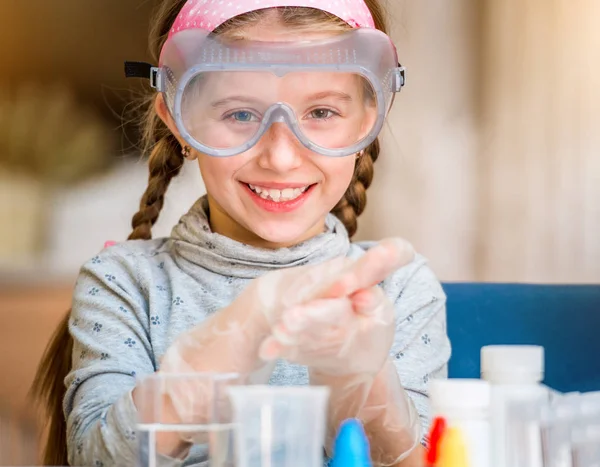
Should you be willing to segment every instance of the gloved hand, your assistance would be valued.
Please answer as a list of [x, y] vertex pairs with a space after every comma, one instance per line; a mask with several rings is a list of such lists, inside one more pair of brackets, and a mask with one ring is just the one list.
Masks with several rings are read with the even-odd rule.
[[[352, 261], [343, 256], [320, 264], [273, 271], [252, 281], [234, 302], [192, 329], [180, 335], [166, 352], [161, 363], [161, 373], [188, 374], [201, 372], [238, 373], [240, 384], [267, 384], [275, 362], [262, 360], [259, 355], [259, 346], [271, 332], [272, 327], [279, 319], [283, 311], [335, 291], [341, 292], [356, 279], [347, 270]], [[192, 414], [210, 413], [205, 407], [192, 408], [194, 401], [203, 400], [197, 395], [206, 393], [208, 402], [215, 392], [209, 387], [201, 387], [203, 383], [192, 379], [170, 384], [165, 390], [170, 404], [178, 415], [175, 419], [184, 420]], [[220, 405], [225, 406], [228, 401], [221, 401]], [[195, 414], [195, 423], [200, 422]]]
[[366, 373], [374, 377], [380, 370], [388, 355], [395, 333], [395, 314], [393, 305], [378, 284], [394, 271], [412, 261], [415, 255], [411, 245], [399, 239], [388, 239], [369, 249], [365, 255], [351, 265], [329, 286], [320, 293], [319, 298], [286, 308], [273, 328], [272, 335], [263, 342], [259, 353], [265, 361], [280, 358], [308, 366], [312, 371], [328, 375], [349, 375]]
[[[264, 340], [271, 334], [272, 327], [279, 322], [284, 311], [314, 300], [329, 299], [346, 300], [360, 290], [373, 287], [399, 266], [413, 259], [412, 249], [406, 242], [391, 239], [373, 248], [357, 261], [344, 258], [338, 258], [316, 266], [307, 266], [271, 272], [253, 281], [232, 304], [216, 313], [197, 326], [179, 336], [167, 351], [162, 361], [160, 371], [164, 373], [231, 372], [239, 374], [241, 383], [266, 383], [274, 365], [274, 360], [265, 362], [259, 355], [259, 349]], [[198, 387], [199, 382], [184, 383], [180, 381], [165, 388], [166, 401], [173, 413], [174, 423], [178, 420], [190, 423], [190, 414], [194, 414], [194, 423], [205, 421], [197, 418], [205, 413], [209, 416], [211, 412], [206, 408], [218, 403], [223, 411], [228, 401], [215, 401], [211, 388]], [[192, 408], [191, 405], [203, 400], [198, 393], [207, 393], [205, 406]], [[386, 328], [379, 322], [378, 327]]]
[[382, 367], [393, 341], [395, 331], [394, 308], [380, 287], [376, 286], [368, 289], [362, 289], [350, 296], [334, 299], [318, 299], [286, 309], [282, 314], [280, 320], [273, 328], [272, 335], [265, 340], [260, 350], [260, 356], [266, 361], [280, 358], [307, 366], [314, 372], [331, 375], [349, 375], [366, 373], [374, 376]]
[[367, 427], [372, 426], [375, 432], [385, 431], [397, 433], [394, 449], [384, 448], [373, 442], [373, 460], [376, 465], [393, 465], [408, 456], [419, 440], [420, 423], [416, 410], [403, 389], [396, 371], [388, 356], [395, 335], [395, 318], [394, 307], [381, 288], [372, 284], [379, 282], [392, 272], [413, 260], [414, 253], [410, 245], [401, 241], [386, 241], [371, 249], [343, 274], [346, 279], [340, 279], [321, 296], [330, 298], [315, 300], [284, 310], [272, 333], [261, 346], [261, 356], [265, 359], [283, 358], [309, 367], [311, 384], [326, 385], [331, 388], [330, 412], [326, 447], [330, 447], [339, 423], [348, 418], [359, 418]]
[[203, 322], [178, 336], [165, 354], [161, 363], [161, 372], [170, 373], [217, 372], [221, 373], [234, 372], [253, 383], [265, 383], [269, 375], [262, 371], [267, 363], [259, 358], [258, 351], [262, 342], [271, 332], [271, 328], [278, 320], [284, 310], [313, 299], [329, 284], [333, 283], [345, 269], [349, 259], [341, 257], [321, 264], [272, 271], [252, 281], [244, 291], [227, 307], [212, 315]]
[[[320, 264], [273, 271], [252, 281], [236, 300], [198, 325], [178, 336], [166, 352], [161, 362], [160, 373], [167, 375], [192, 375], [196, 373], [237, 373], [237, 384], [263, 384], [267, 382], [274, 366], [274, 361], [264, 362], [259, 356], [259, 348], [284, 310], [315, 298], [327, 288], [332, 287], [351, 261], [343, 257]], [[168, 378], [161, 390], [161, 419], [171, 424], [190, 424], [201, 425], [213, 422], [216, 413], [221, 421], [227, 418], [229, 402], [223, 387], [214, 386], [210, 379], [193, 378]], [[182, 432], [173, 436], [162, 436], [158, 443], [160, 452], [173, 457], [180, 457], [186, 453], [190, 442], [202, 444], [207, 441], [204, 433]], [[143, 404], [144, 396], [152, 392], [152, 388], [145, 388], [143, 380], [134, 392], [134, 402], [138, 401]]]

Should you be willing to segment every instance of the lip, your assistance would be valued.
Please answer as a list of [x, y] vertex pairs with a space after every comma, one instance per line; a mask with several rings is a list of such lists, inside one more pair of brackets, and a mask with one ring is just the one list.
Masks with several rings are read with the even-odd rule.
[[301, 188], [312, 185], [314, 183], [302, 183], [284, 182], [286, 183], [280, 182], [267, 182], [251, 181], [249, 182], [240, 182], [242, 183], [269, 189], [277, 189], [281, 190], [287, 188]]
[[[268, 199], [263, 198], [250, 189], [247, 183], [243, 182], [239, 182], [242, 187], [258, 207], [265, 211], [272, 213], [290, 213], [300, 208], [307, 200], [311, 196], [314, 189], [317, 184], [311, 184], [307, 190], [298, 197], [289, 201], [276, 202]], [[288, 184], [284, 187], [291, 188], [291, 184]], [[307, 185], [300, 185], [299, 187], [303, 187]], [[258, 184], [257, 184], [259, 186], [263, 186]]]

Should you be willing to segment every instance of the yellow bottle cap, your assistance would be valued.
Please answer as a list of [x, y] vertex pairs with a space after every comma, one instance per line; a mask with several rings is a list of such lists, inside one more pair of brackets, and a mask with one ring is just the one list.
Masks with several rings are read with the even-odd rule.
[[439, 456], [435, 467], [469, 467], [467, 451], [467, 447], [462, 434], [458, 428], [454, 427], [448, 427], [442, 436], [439, 447]]

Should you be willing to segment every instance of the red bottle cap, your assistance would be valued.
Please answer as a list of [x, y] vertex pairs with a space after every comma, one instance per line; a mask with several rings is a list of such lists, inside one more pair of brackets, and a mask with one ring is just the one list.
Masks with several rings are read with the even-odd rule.
[[445, 419], [441, 417], [436, 417], [433, 421], [430, 431], [429, 438], [429, 448], [426, 453], [426, 465], [435, 465], [438, 459], [439, 453], [439, 448], [440, 440], [446, 428], [447, 424]]

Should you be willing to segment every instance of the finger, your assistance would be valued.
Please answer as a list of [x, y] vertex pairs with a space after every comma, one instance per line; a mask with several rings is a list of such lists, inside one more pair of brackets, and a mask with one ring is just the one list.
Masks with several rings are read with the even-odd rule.
[[264, 340], [259, 348], [259, 357], [264, 361], [270, 361], [279, 358], [282, 352], [283, 346], [281, 343], [276, 340], [273, 336], [270, 336]]
[[354, 311], [360, 315], [369, 316], [373, 316], [376, 312], [383, 304], [386, 299], [386, 295], [380, 286], [375, 286], [368, 289], [362, 289], [352, 295], [351, 299]]
[[348, 322], [354, 314], [353, 305], [349, 298], [344, 298], [340, 299], [335, 299], [312, 301], [305, 305], [301, 305], [284, 311], [279, 322], [274, 325], [272, 329], [272, 336], [283, 345], [289, 346], [298, 345], [298, 342], [303, 339], [315, 339], [320, 336], [324, 336]]
[[283, 312], [281, 319], [283, 324], [289, 331], [294, 332], [303, 330], [310, 326], [315, 326], [320, 327], [330, 325], [334, 325], [338, 326], [347, 321], [352, 316], [353, 310], [353, 304], [349, 297], [341, 297], [343, 298], [331, 299], [313, 300], [303, 305], [297, 306]]
[[259, 349], [259, 357], [264, 361], [271, 361], [276, 359], [283, 358], [296, 363], [300, 361], [305, 362], [313, 360], [317, 357], [327, 355], [332, 353], [341, 347], [342, 343], [338, 342], [301, 340], [301, 345], [285, 345], [280, 342], [273, 336], [270, 336], [264, 340]]
[[361, 289], [366, 289], [376, 285], [382, 281], [394, 271], [410, 263], [414, 258], [414, 250], [411, 244], [400, 238], [391, 238], [382, 241], [370, 249], [360, 258], [348, 267], [334, 283], [325, 289], [319, 298], [332, 298], [351, 295]]
[[282, 309], [288, 308], [312, 299], [316, 298], [316, 292], [322, 288], [324, 282], [330, 277], [335, 277], [345, 270], [351, 260], [345, 257], [336, 257], [321, 264], [300, 266], [274, 270], [265, 274], [255, 282], [256, 286], [255, 292], [258, 302], [265, 308], [269, 310], [277, 308]]
[[292, 362], [306, 365], [317, 364], [320, 358], [329, 357], [340, 354], [340, 350], [347, 343], [348, 333], [340, 333], [336, 336], [331, 336], [327, 339], [314, 339], [307, 336], [303, 336], [296, 345], [285, 345], [280, 342], [273, 336], [268, 337], [261, 345], [259, 352], [260, 358], [266, 361], [282, 358]]
[[355, 343], [355, 337], [357, 333], [357, 326], [351, 326], [344, 328], [339, 328], [316, 338], [311, 338], [311, 336], [305, 336], [299, 341], [299, 345], [293, 346], [283, 346], [280, 358], [284, 358], [294, 362], [310, 366], [324, 364], [324, 359], [337, 358], [341, 358], [347, 355], [348, 351]]
[[285, 283], [285, 289], [290, 291], [282, 299], [282, 305], [285, 307], [291, 307], [317, 298], [325, 283], [331, 280], [332, 277], [336, 277], [343, 273], [350, 265], [354, 261], [346, 257], [336, 257], [322, 264], [301, 267], [306, 268], [304, 274], [300, 275], [294, 274], [290, 274], [289, 283]]

